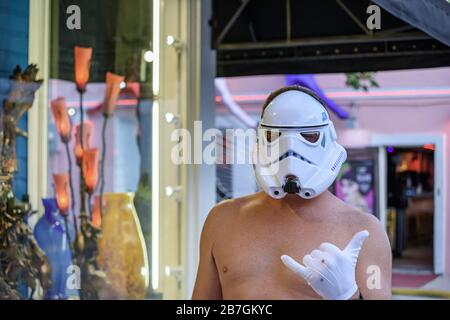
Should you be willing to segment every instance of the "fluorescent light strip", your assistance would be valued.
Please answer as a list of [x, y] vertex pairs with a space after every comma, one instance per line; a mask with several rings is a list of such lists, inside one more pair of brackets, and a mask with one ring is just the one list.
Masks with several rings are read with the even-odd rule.
[[159, 283], [159, 151], [159, 102], [155, 100], [153, 103], [152, 116], [152, 285], [154, 290], [158, 289]]
[[158, 100], [159, 88], [159, 80], [160, 54], [159, 50], [160, 32], [160, 0], [153, 0], [153, 54], [154, 54], [152, 78], [152, 86], [154, 98], [152, 113], [152, 271], [152, 277], [151, 275], [153, 289], [156, 290], [159, 286], [159, 172], [160, 168], [159, 163], [159, 104]]
[[154, 60], [153, 61], [153, 69], [152, 85], [153, 93], [156, 97], [159, 93], [159, 84], [160, 62], [160, 21], [160, 0], [153, 0], [153, 56]]

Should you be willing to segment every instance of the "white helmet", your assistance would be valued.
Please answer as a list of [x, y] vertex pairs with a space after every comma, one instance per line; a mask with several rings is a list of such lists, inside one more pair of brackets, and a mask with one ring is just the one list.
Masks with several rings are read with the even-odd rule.
[[326, 190], [333, 182], [347, 156], [345, 149], [336, 142], [336, 131], [322, 102], [315, 93], [306, 88], [297, 86], [291, 86], [280, 89], [271, 94], [264, 105], [260, 123], [258, 129], [258, 140], [253, 152], [253, 160], [255, 173], [258, 184], [267, 194], [276, 199], [283, 198], [287, 193], [296, 194], [305, 199], [309, 199], [317, 196]]

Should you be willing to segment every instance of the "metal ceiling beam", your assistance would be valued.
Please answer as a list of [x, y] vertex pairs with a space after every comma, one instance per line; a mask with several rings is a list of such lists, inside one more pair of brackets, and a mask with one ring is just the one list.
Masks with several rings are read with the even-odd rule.
[[338, 4], [350, 17], [361, 29], [363, 31], [368, 35], [371, 35], [372, 33], [371, 31], [366, 28], [366, 27], [353, 13], [341, 0], [336, 0], [336, 1]]
[[385, 29], [381, 31], [378, 31], [377, 34], [379, 36], [387, 36], [389, 35], [401, 33], [407, 31], [414, 29], [415, 28], [410, 25], [403, 25], [405, 26], [397, 27], [398, 28]]
[[217, 38], [216, 45], [219, 45], [222, 41], [241, 14], [251, 0], [243, 0], [243, 1], [237, 10], [230, 19], [229, 21]]
[[360, 58], [381, 57], [401, 57], [406, 55], [409, 56], [415, 56], [428, 55], [432, 53], [435, 54], [449, 55], [450, 50], [446, 49], [441, 50], [425, 51], [424, 50], [410, 51], [412, 50], [398, 52], [390, 51], [384, 52], [362, 53], [340, 54], [305, 56], [274, 57], [266, 58], [255, 58], [251, 60], [245, 59], [239, 59], [225, 60], [219, 59], [219, 63], [223, 65], [231, 64], [230, 65], [244, 64], [248, 65], [253, 64], [276, 63], [278, 62], [301, 61], [331, 60], [356, 59]]
[[290, 0], [286, 0], [286, 37], [288, 42], [291, 41], [291, 2]]
[[410, 33], [405, 33], [397, 36], [381, 37], [376, 34], [373, 36], [360, 35], [331, 37], [313, 38], [309, 38], [300, 40], [259, 42], [255, 43], [228, 43], [219, 45], [217, 49], [220, 50], [244, 50], [259, 49], [282, 48], [307, 46], [322, 45], [356, 44], [365, 43], [374, 43], [390, 41], [400, 41], [423, 40], [432, 40], [431, 37], [422, 32], [412, 32]]

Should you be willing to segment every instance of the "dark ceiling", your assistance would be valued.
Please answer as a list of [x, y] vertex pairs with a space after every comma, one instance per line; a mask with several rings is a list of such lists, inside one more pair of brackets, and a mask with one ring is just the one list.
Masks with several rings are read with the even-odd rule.
[[[70, 0], [51, 0], [51, 44], [50, 48], [51, 56], [50, 76], [54, 78], [69, 80], [73, 80], [73, 46], [92, 47], [93, 52], [90, 75], [90, 82], [104, 82], [107, 71], [125, 75], [129, 80], [137, 77], [141, 63], [142, 51], [148, 49], [151, 41], [152, 29], [152, 3], [148, 0], [77, 0], [76, 2], [82, 13], [81, 30], [70, 30], [66, 27], [67, 9], [74, 1]], [[147, 75], [151, 75], [150, 70], [146, 70]], [[151, 77], [147, 76], [147, 81]]]
[[421, 31], [398, 19], [381, 8], [381, 30], [367, 30], [366, 21], [369, 15], [366, 11], [368, 6], [374, 3], [367, 0], [213, 0], [213, 13], [210, 23], [212, 27], [212, 47], [217, 50], [217, 76], [235, 76], [267, 74], [320, 73], [368, 71], [434, 67], [450, 65], [450, 48]]

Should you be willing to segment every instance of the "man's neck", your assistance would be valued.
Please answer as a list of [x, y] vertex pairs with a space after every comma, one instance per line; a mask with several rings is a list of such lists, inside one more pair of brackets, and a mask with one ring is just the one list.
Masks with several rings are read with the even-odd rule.
[[317, 203], [325, 201], [332, 195], [329, 191], [326, 191], [311, 199], [305, 199], [295, 194], [288, 194], [281, 200], [283, 201], [287, 204], [294, 208], [295, 207], [301, 207], [305, 206], [314, 205]]
[[327, 205], [328, 203], [332, 202], [333, 195], [328, 191], [326, 191], [316, 197], [311, 199], [304, 199], [296, 195], [286, 195], [283, 199], [279, 200], [281, 206], [287, 206], [291, 211], [300, 216], [307, 218], [311, 213], [314, 220], [320, 217], [322, 211], [326, 211]]

